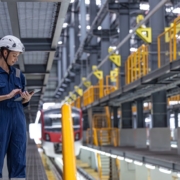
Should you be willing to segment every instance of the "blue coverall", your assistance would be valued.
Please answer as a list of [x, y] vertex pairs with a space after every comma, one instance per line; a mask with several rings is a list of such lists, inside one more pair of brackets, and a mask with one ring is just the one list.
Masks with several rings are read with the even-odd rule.
[[[14, 97], [10, 99], [2, 101], [0, 101], [0, 178], [2, 178], [2, 170], [3, 166], [4, 158], [7, 152], [7, 163], [9, 174], [9, 178], [25, 178], [26, 174], [26, 138], [26, 121], [23, 109], [23, 106], [27, 106], [28, 104], [29, 103], [24, 104], [23, 105], [21, 101], [17, 102], [13, 100], [21, 95], [19, 95], [19, 94]], [[10, 93], [13, 89], [21, 89], [23, 93], [25, 86], [25, 78], [23, 74], [21, 72], [19, 77], [17, 77], [16, 70], [14, 67], [9, 67], [10, 69], [10, 73], [5, 72], [0, 66], [0, 95], [6, 95]]]

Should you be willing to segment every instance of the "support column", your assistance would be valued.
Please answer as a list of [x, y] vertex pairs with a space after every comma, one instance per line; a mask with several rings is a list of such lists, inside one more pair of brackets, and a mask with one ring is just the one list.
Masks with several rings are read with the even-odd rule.
[[[91, 0], [90, 3], [90, 23], [91, 25], [93, 21], [97, 14], [97, 9], [96, 0]], [[89, 74], [92, 70], [92, 66], [94, 65], [97, 65], [98, 63], [98, 56], [96, 51], [91, 51], [90, 54], [90, 63]], [[94, 36], [91, 41], [90, 45], [93, 46], [97, 46], [97, 37]], [[97, 84], [98, 80], [94, 75], [92, 76], [91, 77], [91, 81], [92, 85], [93, 85]]]
[[134, 129], [131, 128], [133, 128], [132, 113], [132, 106], [131, 102], [126, 102], [121, 104], [121, 113], [122, 129], [120, 131], [120, 146], [134, 146]]
[[[124, 38], [125, 37], [129, 34], [130, 26], [130, 19], [129, 10], [127, 9], [122, 9], [124, 10], [119, 10], [119, 27], [120, 31], [119, 36], [119, 42], [121, 42]], [[130, 53], [130, 41], [126, 41], [123, 46], [119, 49], [119, 54], [121, 55], [121, 59], [120, 76], [120, 87], [123, 87], [125, 84], [125, 62], [127, 59]], [[119, 2], [122, 2], [122, 0], [119, 0]], [[125, 22], [127, 23], [124, 23]]]
[[[81, 17], [80, 21], [81, 25], [81, 31], [80, 42], [82, 43], [84, 40], [86, 36], [86, 8], [85, 1], [81, 0], [80, 3], [80, 10], [81, 16], [79, 17]], [[88, 68], [84, 65], [86, 65], [87, 57], [86, 53], [83, 53], [81, 59], [81, 80], [82, 78], [82, 77], [86, 77], [87, 73], [86, 72], [86, 68]], [[83, 91], [85, 88], [86, 87], [83, 87]]]
[[65, 45], [63, 48], [63, 59], [62, 57], [63, 65], [63, 78], [65, 74], [67, 69], [67, 50]]
[[175, 110], [174, 114], [175, 124], [175, 128], [178, 128], [178, 110]]
[[[151, 16], [149, 20], [150, 24], [150, 26], [152, 29], [152, 44], [151, 42], [149, 50], [151, 53], [149, 59], [149, 69], [150, 67], [152, 71], [153, 70], [157, 69], [158, 65], [157, 56], [157, 39], [158, 35], [160, 35], [163, 31], [164, 33], [165, 23], [165, 13], [164, 6], [163, 6], [157, 10], [156, 13], [155, 13]], [[157, 1], [151, 0], [149, 0], [150, 10], [154, 9], [161, 0], [155, 0]], [[161, 47], [161, 49], [162, 52], [166, 50], [164, 49], [162, 49], [164, 47]]]
[[61, 56], [62, 58], [61, 48], [59, 47], [59, 61], [58, 59], [57, 65], [58, 79], [58, 86], [59, 88], [62, 77], [61, 66], [61, 61], [63, 60], [60, 60]]
[[138, 98], [136, 102], [137, 112], [137, 119], [136, 117], [137, 123], [137, 129], [135, 131], [135, 144], [136, 148], [145, 148], [147, 147], [146, 144], [147, 139], [146, 134], [146, 128], [144, 126], [145, 120], [144, 122], [143, 104], [143, 100], [141, 97], [139, 100]]
[[92, 122], [93, 120], [93, 113], [92, 108], [90, 108], [87, 110], [88, 114], [88, 119], [90, 130], [90, 135], [89, 144], [93, 144], [93, 128], [92, 130], [93, 126]]
[[118, 112], [118, 107], [112, 107], [113, 113], [113, 126], [114, 128], [118, 128], [119, 127], [119, 123]]
[[[104, 30], [109, 30], [110, 28], [110, 14], [108, 13], [103, 21], [101, 26], [102, 26], [101, 44], [101, 60], [103, 60], [108, 54], [108, 49], [110, 45], [109, 39], [109, 38], [111, 38], [106, 35], [105, 34], [103, 31]], [[110, 74], [110, 70], [112, 69], [112, 64], [109, 60], [105, 62], [101, 67], [101, 68], [103, 72], [104, 78], [108, 75]]]
[[168, 127], [167, 116], [167, 103], [166, 90], [161, 90], [163, 91], [156, 92], [151, 95], [152, 103], [152, 127], [154, 128], [150, 129], [149, 146], [151, 151], [169, 151], [171, 150], [170, 141], [170, 128]]
[[70, 52], [69, 57], [70, 61], [69, 59], [71, 65], [72, 61], [73, 62], [75, 54], [75, 40], [74, 36], [75, 36], [74, 32], [74, 28], [75, 27], [71, 26], [69, 28], [69, 50]]
[[175, 128], [173, 134], [173, 139], [171, 140], [176, 141], [177, 141], [177, 137], [178, 125], [178, 110], [175, 110], [174, 113], [174, 118]]

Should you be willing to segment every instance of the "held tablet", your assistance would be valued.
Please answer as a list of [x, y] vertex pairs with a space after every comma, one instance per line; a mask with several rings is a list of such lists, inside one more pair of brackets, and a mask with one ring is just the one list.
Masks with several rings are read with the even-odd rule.
[[[40, 89], [37, 89], [29, 91], [28, 90], [29, 94], [32, 94], [33, 92], [36, 93], [42, 90]], [[13, 100], [16, 101], [22, 101], [23, 98], [21, 96], [15, 99]]]

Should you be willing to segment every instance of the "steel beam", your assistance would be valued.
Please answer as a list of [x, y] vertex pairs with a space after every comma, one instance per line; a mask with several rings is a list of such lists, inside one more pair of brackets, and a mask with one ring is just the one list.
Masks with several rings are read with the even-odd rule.
[[[19, 38], [20, 38], [20, 31], [19, 24], [18, 15], [17, 8], [17, 4], [16, 2], [8, 1], [7, 4], [10, 18], [11, 24], [13, 35]], [[24, 64], [24, 60], [22, 54], [20, 57], [19, 55], [18, 62], [19, 66], [22, 72], [26, 71], [25, 70]]]
[[126, 103], [122, 103], [121, 106], [121, 113], [122, 111], [121, 115], [122, 127], [124, 129], [129, 129], [133, 127], [132, 118], [132, 107], [131, 102], [124, 102]]
[[136, 117], [137, 121], [137, 128], [144, 128], [144, 121], [143, 106], [143, 100], [144, 99], [140, 98], [139, 99], [138, 98], [136, 102], [137, 112], [137, 119]]

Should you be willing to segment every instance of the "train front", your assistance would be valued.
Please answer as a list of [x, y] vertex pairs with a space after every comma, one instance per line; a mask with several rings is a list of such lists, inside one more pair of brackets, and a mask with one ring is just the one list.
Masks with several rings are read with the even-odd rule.
[[[55, 158], [56, 157], [58, 157], [62, 155], [62, 129], [61, 118], [62, 116], [60, 108], [56, 108], [58, 109], [52, 109], [46, 110], [41, 112], [42, 134], [42, 145], [45, 152], [47, 156]], [[74, 135], [74, 141], [75, 153], [76, 157], [78, 155], [80, 151], [80, 147], [82, 144], [82, 117], [81, 112], [80, 110], [76, 108], [72, 108], [72, 116]]]

